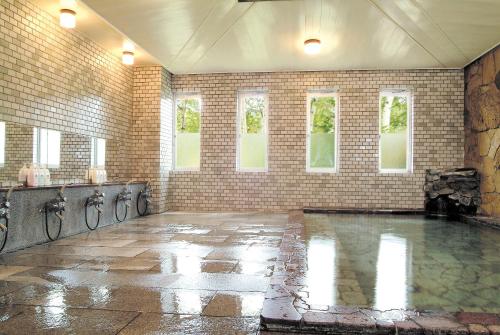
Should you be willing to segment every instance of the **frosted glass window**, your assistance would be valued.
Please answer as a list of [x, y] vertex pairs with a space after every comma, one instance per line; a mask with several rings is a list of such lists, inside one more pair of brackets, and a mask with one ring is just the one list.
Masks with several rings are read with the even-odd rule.
[[92, 138], [91, 143], [91, 166], [94, 167], [103, 167], [106, 165], [105, 164], [106, 143], [105, 139], [97, 138]]
[[60, 147], [61, 133], [58, 131], [41, 128], [34, 128], [33, 137], [34, 148], [33, 153], [33, 162], [41, 166], [45, 166], [49, 168], [59, 168], [60, 164]]
[[4, 122], [0, 122], [0, 167], [3, 167], [5, 163], [5, 149], [6, 137], [6, 133], [5, 128], [6, 130], [5, 124]]
[[337, 168], [337, 160], [338, 156], [337, 152], [338, 142], [338, 95], [333, 92], [315, 92], [307, 94], [307, 134], [306, 153], [307, 157], [306, 164], [306, 171], [311, 172], [335, 172]]
[[382, 91], [380, 95], [379, 132], [379, 171], [387, 173], [405, 173], [411, 171], [412, 159], [411, 154], [412, 150], [411, 115], [411, 97], [409, 92], [405, 91]]
[[200, 141], [201, 119], [201, 97], [194, 95], [185, 95], [183, 96], [178, 96], [175, 101], [175, 110], [176, 114], [175, 123], [175, 137], [174, 141], [175, 153], [175, 169], [180, 170], [198, 170], [200, 166]]
[[238, 99], [237, 150], [237, 170], [242, 171], [267, 171], [268, 165], [268, 98], [266, 93], [258, 92], [247, 92], [239, 94]]

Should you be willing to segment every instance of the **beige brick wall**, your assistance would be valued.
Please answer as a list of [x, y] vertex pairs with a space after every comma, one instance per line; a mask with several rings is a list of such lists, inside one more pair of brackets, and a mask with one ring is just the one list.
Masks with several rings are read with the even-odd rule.
[[[262, 209], [277, 210], [306, 207], [417, 208], [422, 208], [424, 199], [422, 189], [425, 168], [463, 167], [464, 147], [463, 112], [463, 70], [423, 70], [419, 71], [363, 71], [213, 74], [203, 75], [173, 75], [173, 92], [200, 92], [202, 97], [201, 168], [199, 172], [171, 172], [169, 198], [171, 210], [235, 210]], [[414, 100], [414, 173], [406, 175], [383, 175], [378, 172], [378, 102], [380, 89], [398, 87], [412, 89]], [[306, 173], [306, 92], [317, 89], [338, 89], [340, 99], [340, 123], [339, 172], [334, 174]], [[238, 90], [253, 88], [267, 89], [269, 93], [269, 171], [265, 173], [235, 172], [236, 152], [236, 102]]]
[[[133, 72], [132, 68], [121, 64], [121, 60], [78, 32], [62, 29], [56, 19], [26, 0], [0, 0], [0, 120], [47, 128], [84, 135], [105, 138], [110, 142], [118, 141], [124, 145], [128, 145], [128, 134], [131, 123]], [[111, 167], [110, 179], [121, 178], [126, 174], [128, 163], [126, 152], [110, 150], [121, 149], [121, 145], [109, 145], [107, 155]], [[82, 174], [79, 166], [74, 174], [76, 179]]]
[[167, 208], [167, 196], [169, 172], [171, 165], [171, 148], [172, 110], [171, 75], [162, 66], [148, 66], [144, 67], [134, 67], [133, 114], [132, 136], [134, 140], [132, 155], [133, 159], [130, 173], [133, 178], [140, 180], [147, 180], [151, 182], [153, 197], [153, 212], [164, 212]]

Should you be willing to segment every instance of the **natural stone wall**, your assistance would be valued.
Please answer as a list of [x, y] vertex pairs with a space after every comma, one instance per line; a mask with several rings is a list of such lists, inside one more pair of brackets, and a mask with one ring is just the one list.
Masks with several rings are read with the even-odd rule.
[[500, 217], [500, 88], [500, 47], [497, 47], [470, 65], [465, 70], [465, 159], [465, 166], [477, 168], [481, 175], [481, 191], [482, 203], [481, 208], [482, 214]]

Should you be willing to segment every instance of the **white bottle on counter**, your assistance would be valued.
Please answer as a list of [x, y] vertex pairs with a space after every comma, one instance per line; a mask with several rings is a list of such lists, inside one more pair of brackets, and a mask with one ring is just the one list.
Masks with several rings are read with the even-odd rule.
[[38, 186], [38, 179], [37, 166], [36, 168], [35, 164], [31, 164], [29, 168], [28, 167], [27, 180], [27, 186], [30, 187], [34, 187]]
[[43, 185], [46, 186], [50, 186], [51, 184], [51, 180], [50, 173], [49, 169], [45, 167], [45, 168], [42, 169], [43, 181]]
[[18, 182], [24, 185], [25, 186], [27, 185], [27, 181], [28, 173], [29, 170], [25, 163], [23, 166], [20, 170], [18, 176]]
[[107, 181], [107, 172], [104, 168], [103, 170], [102, 168], [103, 176], [101, 183], [106, 183]]

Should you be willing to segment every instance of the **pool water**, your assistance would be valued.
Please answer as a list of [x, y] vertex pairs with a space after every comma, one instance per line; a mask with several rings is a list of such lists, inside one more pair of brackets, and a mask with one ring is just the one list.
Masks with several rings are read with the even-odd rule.
[[309, 293], [306, 302], [311, 305], [342, 305], [368, 307], [381, 310], [404, 309], [484, 312], [500, 313], [500, 231], [439, 219], [430, 219], [423, 216], [327, 214], [305, 214], [305, 232], [307, 251], [306, 285]]

